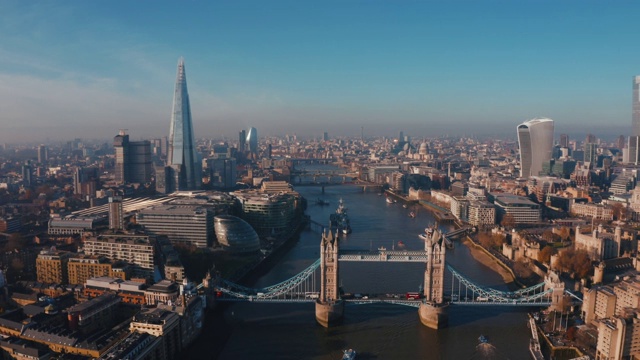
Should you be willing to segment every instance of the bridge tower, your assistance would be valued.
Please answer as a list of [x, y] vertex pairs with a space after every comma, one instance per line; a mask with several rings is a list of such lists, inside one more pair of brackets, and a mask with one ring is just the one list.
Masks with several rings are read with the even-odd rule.
[[344, 303], [340, 297], [339, 286], [338, 260], [339, 242], [338, 231], [334, 237], [333, 233], [330, 229], [328, 232], [323, 232], [320, 248], [321, 287], [319, 296], [316, 302], [316, 318], [319, 324], [325, 327], [331, 326], [341, 322], [343, 317], [344, 309]]
[[447, 304], [444, 301], [444, 279], [445, 267], [446, 245], [442, 233], [435, 227], [432, 233], [425, 243], [425, 250], [427, 254], [427, 260], [424, 281], [424, 299], [419, 308], [419, 316], [422, 324], [430, 328], [435, 329], [446, 327], [448, 322]]
[[551, 304], [549, 308], [550, 311], [554, 311], [563, 312], [566, 310], [566, 304], [564, 296], [565, 294], [565, 284], [560, 278], [558, 273], [554, 271], [550, 271], [544, 280], [545, 282], [545, 290], [552, 289], [551, 300]]

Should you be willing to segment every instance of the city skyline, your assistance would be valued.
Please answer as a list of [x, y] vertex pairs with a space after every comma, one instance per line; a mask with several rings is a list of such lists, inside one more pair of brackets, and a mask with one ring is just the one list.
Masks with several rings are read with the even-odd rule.
[[[249, 1], [230, 4], [204, 4], [182, 7], [160, 2], [147, 9], [143, 4], [70, 2], [63, 5], [51, 2], [1, 4], [0, 69], [1, 142], [56, 140], [74, 138], [110, 138], [116, 128], [125, 128], [144, 138], [164, 136], [171, 95], [166, 86], [172, 77], [175, 58], [183, 55], [190, 61], [192, 106], [200, 136], [235, 138], [238, 131], [254, 125], [264, 137], [295, 132], [302, 137], [326, 132], [356, 137], [364, 126], [365, 136], [390, 135], [402, 130], [416, 138], [446, 135], [513, 135], [513, 125], [535, 117], [555, 118], [557, 131], [573, 134], [576, 126], [605, 137], [630, 133], [632, 113], [630, 81], [640, 70], [634, 62], [640, 51], [633, 46], [634, 15], [640, 4], [625, 1], [625, 6], [613, 7], [593, 1], [503, 3], [499, 1], [399, 4], [392, 2], [328, 2], [318, 5], [282, 1], [266, 4]], [[129, 14], [148, 11], [150, 20], [141, 20]]]

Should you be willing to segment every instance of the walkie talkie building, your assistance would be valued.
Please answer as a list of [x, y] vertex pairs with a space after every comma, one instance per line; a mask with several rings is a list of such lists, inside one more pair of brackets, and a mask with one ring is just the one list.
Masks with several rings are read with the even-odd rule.
[[538, 176], [542, 169], [542, 162], [552, 159], [552, 153], [554, 134], [554, 120], [546, 118], [536, 118], [518, 125], [517, 130], [518, 140], [520, 152], [520, 176], [527, 178], [530, 176]]

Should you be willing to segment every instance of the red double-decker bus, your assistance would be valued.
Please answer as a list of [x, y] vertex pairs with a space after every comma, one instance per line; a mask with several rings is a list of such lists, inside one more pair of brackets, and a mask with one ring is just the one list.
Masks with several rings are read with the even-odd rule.
[[421, 294], [417, 292], [407, 292], [406, 295], [406, 299], [413, 300], [419, 299], [421, 298]]

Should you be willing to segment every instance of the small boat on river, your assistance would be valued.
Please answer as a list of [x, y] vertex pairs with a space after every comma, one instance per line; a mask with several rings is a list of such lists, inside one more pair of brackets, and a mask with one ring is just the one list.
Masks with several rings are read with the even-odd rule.
[[337, 228], [340, 233], [346, 234], [344, 235], [351, 233], [352, 230], [350, 225], [350, 221], [349, 217], [347, 213], [347, 209], [342, 199], [340, 199], [338, 208], [336, 210], [335, 214], [331, 214], [330, 217], [331, 226]]
[[352, 360], [356, 359], [356, 351], [352, 349], [347, 349], [349, 350], [343, 350], [343, 355], [342, 360]]

